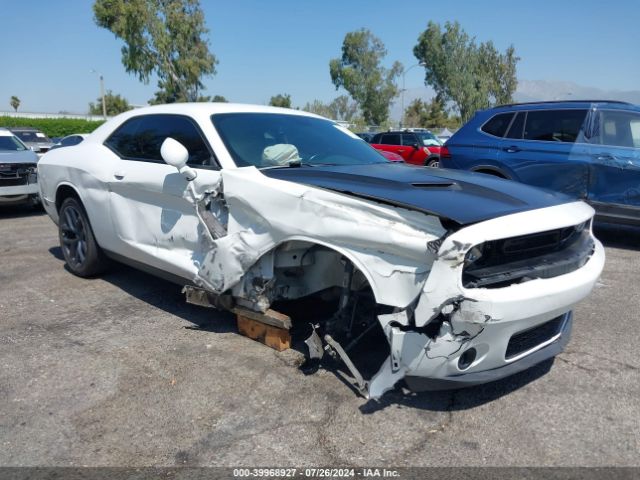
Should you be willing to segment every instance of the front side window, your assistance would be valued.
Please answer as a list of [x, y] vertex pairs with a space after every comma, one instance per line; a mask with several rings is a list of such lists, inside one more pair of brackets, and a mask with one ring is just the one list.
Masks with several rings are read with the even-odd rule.
[[620, 111], [612, 110], [600, 112], [595, 130], [599, 133], [595, 143], [599, 143], [604, 145], [635, 148], [640, 148], [640, 114], [635, 112]]
[[411, 133], [403, 133], [402, 136], [402, 145], [407, 146], [412, 146], [418, 143], [417, 139], [415, 135]]
[[181, 143], [189, 152], [188, 166], [200, 167], [213, 165], [211, 153], [193, 122], [187, 116], [164, 114], [156, 114], [137, 117], [132, 118], [119, 127], [107, 140], [105, 144], [124, 159], [154, 162], [163, 162], [160, 152], [161, 145], [168, 136]]
[[9, 151], [22, 151], [27, 150], [27, 147], [19, 140], [14, 136], [6, 136], [2, 135], [0, 138], [0, 150]]
[[484, 124], [481, 128], [482, 131], [490, 135], [497, 137], [503, 137], [515, 113], [511, 112], [512, 113], [505, 113], [497, 114]]
[[416, 134], [422, 143], [423, 146], [441, 146], [443, 143], [436, 136], [431, 133], [427, 132], [420, 132]]
[[271, 113], [227, 113], [212, 115], [213, 124], [234, 161], [237, 166], [254, 166], [259, 168], [298, 165], [314, 166], [319, 165], [356, 165], [380, 163], [387, 163], [387, 160], [368, 144], [354, 134], [331, 121], [298, 115]]
[[581, 131], [588, 111], [576, 109], [574, 110], [547, 110], [529, 111], [527, 115], [524, 135], [524, 139], [531, 140], [559, 142], [575, 142]]

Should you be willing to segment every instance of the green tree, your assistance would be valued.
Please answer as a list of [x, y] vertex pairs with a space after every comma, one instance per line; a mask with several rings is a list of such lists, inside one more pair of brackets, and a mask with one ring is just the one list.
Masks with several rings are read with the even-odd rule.
[[358, 106], [355, 102], [351, 101], [347, 95], [340, 95], [333, 100], [329, 105], [329, 108], [332, 113], [332, 119], [349, 122], [353, 120], [358, 113]]
[[16, 96], [11, 96], [10, 100], [10, 104], [13, 109], [17, 112], [21, 102], [19, 98]]
[[338, 90], [342, 86], [357, 103], [367, 123], [378, 125], [383, 124], [388, 119], [390, 105], [393, 99], [398, 93], [396, 82], [403, 69], [402, 65], [396, 61], [390, 69], [381, 66], [381, 62], [387, 54], [384, 44], [367, 29], [362, 29], [357, 31], [347, 33], [344, 39], [342, 47], [342, 58], [330, 60], [330, 73], [332, 81]]
[[272, 96], [269, 102], [269, 105], [272, 106], [287, 108], [291, 108], [291, 98], [289, 94], [279, 94], [275, 96]]
[[305, 104], [302, 110], [336, 120], [351, 122], [357, 119], [359, 113], [357, 104], [349, 99], [345, 94], [337, 97], [329, 103], [327, 104], [317, 99], [310, 103]]
[[[132, 108], [126, 99], [119, 94], [115, 94], [109, 89], [105, 95], [106, 112], [108, 116], [114, 116], [129, 110]], [[102, 98], [98, 97], [95, 103], [91, 102], [89, 104], [89, 114], [94, 115], [103, 115], [102, 104]]]
[[517, 86], [516, 65], [519, 60], [515, 53], [514, 47], [510, 46], [505, 53], [498, 52], [491, 41], [479, 44], [464, 31], [458, 22], [446, 22], [443, 30], [436, 22], [429, 22], [427, 28], [419, 37], [413, 52], [418, 61], [425, 64], [425, 84], [432, 86], [440, 98], [445, 102], [452, 101], [460, 113], [462, 121], [466, 122], [476, 111], [497, 104], [510, 102]]
[[406, 126], [427, 128], [431, 129], [438, 128], [457, 128], [460, 124], [460, 119], [456, 116], [450, 115], [446, 108], [445, 103], [440, 97], [436, 96], [428, 103], [420, 99], [415, 100], [406, 108], [404, 116]]
[[307, 102], [302, 108], [302, 110], [308, 112], [312, 113], [328, 118], [332, 118], [333, 112], [330, 108], [328, 104], [326, 104], [321, 101], [316, 99], [312, 102]]
[[224, 103], [228, 103], [228, 101], [224, 96], [220, 95], [214, 95], [210, 101], [213, 102]]
[[203, 89], [202, 77], [215, 74], [217, 61], [215, 57], [209, 50], [205, 36], [208, 32], [204, 22], [204, 15], [200, 7], [199, 0], [96, 0], [93, 7], [95, 21], [98, 26], [108, 29], [118, 38], [122, 39], [125, 44], [122, 48], [122, 62], [127, 72], [136, 74], [141, 81], [148, 83], [152, 74], [157, 74], [159, 90], [150, 103], [168, 103], [184, 101], [196, 101], [199, 96], [199, 91]]

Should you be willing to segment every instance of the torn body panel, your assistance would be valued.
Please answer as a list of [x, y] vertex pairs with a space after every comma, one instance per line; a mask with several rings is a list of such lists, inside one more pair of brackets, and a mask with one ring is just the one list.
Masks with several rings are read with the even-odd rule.
[[[200, 262], [196, 282], [218, 293], [231, 289], [240, 296], [247, 293], [247, 283], [255, 285], [258, 278], [264, 279], [265, 286], [274, 275], [275, 266], [287, 256], [279, 256], [276, 247], [295, 241], [301, 247], [321, 246], [349, 259], [367, 279], [379, 303], [404, 308], [416, 298], [428, 273], [434, 255], [426, 251], [427, 243], [440, 237], [446, 232], [437, 217], [394, 207], [380, 205], [327, 191], [285, 181], [269, 179], [253, 167], [223, 171], [224, 198], [229, 212], [227, 235], [214, 240]], [[310, 286], [291, 295], [301, 295], [326, 288], [328, 281], [338, 275], [312, 274], [318, 284]], [[275, 258], [268, 257], [275, 248]], [[298, 287], [294, 281], [292, 291]], [[320, 262], [323, 266], [331, 262]]]

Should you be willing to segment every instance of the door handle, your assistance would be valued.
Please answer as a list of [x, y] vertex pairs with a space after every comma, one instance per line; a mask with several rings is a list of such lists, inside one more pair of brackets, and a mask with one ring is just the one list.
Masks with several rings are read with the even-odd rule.
[[511, 146], [503, 148], [504, 151], [508, 153], [516, 153], [520, 151], [520, 148], [516, 146]]
[[113, 175], [116, 180], [123, 180], [125, 177], [125, 172], [121, 171], [115, 171]]
[[601, 161], [609, 161], [614, 160], [614, 157], [612, 155], [605, 153], [602, 153], [598, 154], [594, 154], [593, 156], [596, 160]]

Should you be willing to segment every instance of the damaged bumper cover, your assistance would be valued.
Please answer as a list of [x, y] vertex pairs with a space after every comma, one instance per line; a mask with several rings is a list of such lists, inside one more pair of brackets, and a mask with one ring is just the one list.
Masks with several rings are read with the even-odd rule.
[[[371, 381], [369, 387], [369, 397], [377, 398], [405, 377], [408, 385], [419, 390], [463, 387], [496, 380], [526, 369], [559, 353], [569, 340], [572, 323], [571, 308], [592, 291], [604, 265], [604, 249], [588, 228], [594, 211], [582, 201], [515, 214], [487, 221], [464, 228], [444, 239], [423, 289], [413, 308], [378, 317], [390, 343], [391, 355]], [[543, 225], [551, 231], [579, 225], [590, 239], [588, 255], [570, 271], [546, 278], [522, 278], [506, 286], [466, 288], [463, 278], [470, 251], [484, 243], [507, 238], [523, 238], [529, 234], [537, 235], [540, 231], [539, 225]], [[531, 255], [532, 272], [536, 272], [536, 259], [549, 257]], [[575, 254], [568, 248], [568, 256]]]

